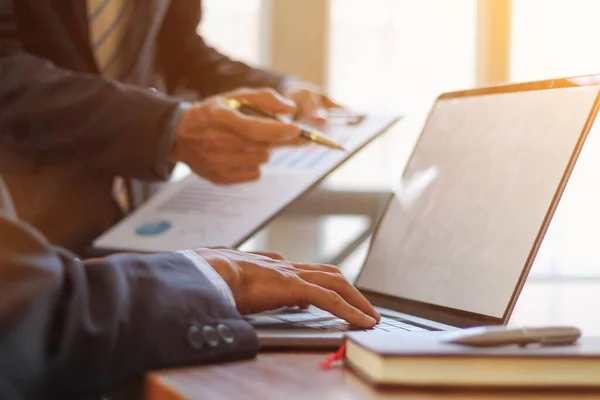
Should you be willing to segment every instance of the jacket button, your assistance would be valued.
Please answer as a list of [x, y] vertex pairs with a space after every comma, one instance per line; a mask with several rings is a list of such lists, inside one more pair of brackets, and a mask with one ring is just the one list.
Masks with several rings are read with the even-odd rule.
[[211, 347], [215, 347], [219, 345], [220, 341], [219, 335], [214, 327], [210, 326], [204, 326], [203, 329], [204, 338], [206, 342]]
[[201, 349], [204, 345], [205, 341], [201, 326], [193, 325], [189, 327], [187, 334], [187, 338], [190, 345], [195, 349]]
[[235, 342], [235, 336], [232, 330], [226, 325], [222, 324], [218, 324], [217, 329], [219, 335], [224, 342], [231, 345]]

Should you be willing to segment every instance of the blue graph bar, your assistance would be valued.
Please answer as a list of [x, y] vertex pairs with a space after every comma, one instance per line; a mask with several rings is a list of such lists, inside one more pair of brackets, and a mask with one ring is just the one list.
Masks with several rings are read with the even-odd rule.
[[289, 156], [289, 152], [287, 151], [281, 151], [270, 160], [268, 164], [272, 166], [281, 166], [282, 162], [283, 164]]
[[328, 152], [328, 150], [324, 149], [319, 150], [316, 154], [306, 165], [307, 168], [312, 168], [319, 164], [326, 156]]
[[326, 158], [330, 150], [313, 146], [307, 146], [309, 147], [285, 150], [281, 150], [269, 161], [268, 165], [273, 167], [290, 168], [294, 168], [298, 169], [302, 168], [309, 169], [315, 167]]

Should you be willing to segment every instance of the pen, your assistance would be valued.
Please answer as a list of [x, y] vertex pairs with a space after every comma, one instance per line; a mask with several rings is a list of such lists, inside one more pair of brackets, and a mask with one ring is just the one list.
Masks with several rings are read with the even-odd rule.
[[451, 333], [445, 342], [450, 343], [476, 347], [491, 347], [507, 345], [514, 345], [525, 346], [528, 344], [536, 343], [542, 345], [567, 345], [575, 343], [581, 335], [581, 331], [577, 327], [563, 326], [521, 328], [510, 328], [498, 326], [487, 326], [467, 329]]
[[[233, 109], [248, 115], [260, 116], [271, 119], [280, 120], [277, 116], [257, 109], [242, 101], [232, 98], [226, 98], [224, 101], [226, 105]], [[341, 150], [345, 150], [341, 145], [327, 138], [317, 131], [309, 129], [305, 127], [301, 127], [301, 132], [302, 136], [311, 141], [325, 146], [331, 148]]]

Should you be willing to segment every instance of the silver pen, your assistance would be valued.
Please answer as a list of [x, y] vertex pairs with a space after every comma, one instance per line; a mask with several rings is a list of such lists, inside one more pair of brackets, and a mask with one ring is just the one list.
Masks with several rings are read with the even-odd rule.
[[520, 328], [511, 328], [503, 326], [487, 326], [466, 329], [450, 333], [444, 342], [449, 343], [475, 347], [491, 347], [509, 345], [514, 345], [525, 346], [529, 344], [552, 345], [567, 345], [575, 343], [581, 335], [580, 329], [570, 326], [556, 326], [542, 327]]

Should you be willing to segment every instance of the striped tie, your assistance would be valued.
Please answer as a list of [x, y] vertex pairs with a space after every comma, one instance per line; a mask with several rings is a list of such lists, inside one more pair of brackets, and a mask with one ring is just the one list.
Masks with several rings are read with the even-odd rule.
[[[135, 0], [87, 0], [90, 39], [97, 65], [101, 75], [108, 78], [118, 79], [123, 78], [128, 66], [128, 59], [125, 46], [127, 35], [134, 9], [133, 4]], [[113, 195], [124, 215], [130, 210], [129, 198], [125, 180], [120, 177], [114, 179], [113, 190]]]
[[116, 79], [121, 78], [126, 71], [128, 58], [125, 53], [125, 47], [126, 37], [133, 13], [134, 8], [133, 6], [134, 0], [87, 0], [91, 43], [99, 70], [103, 76]]

